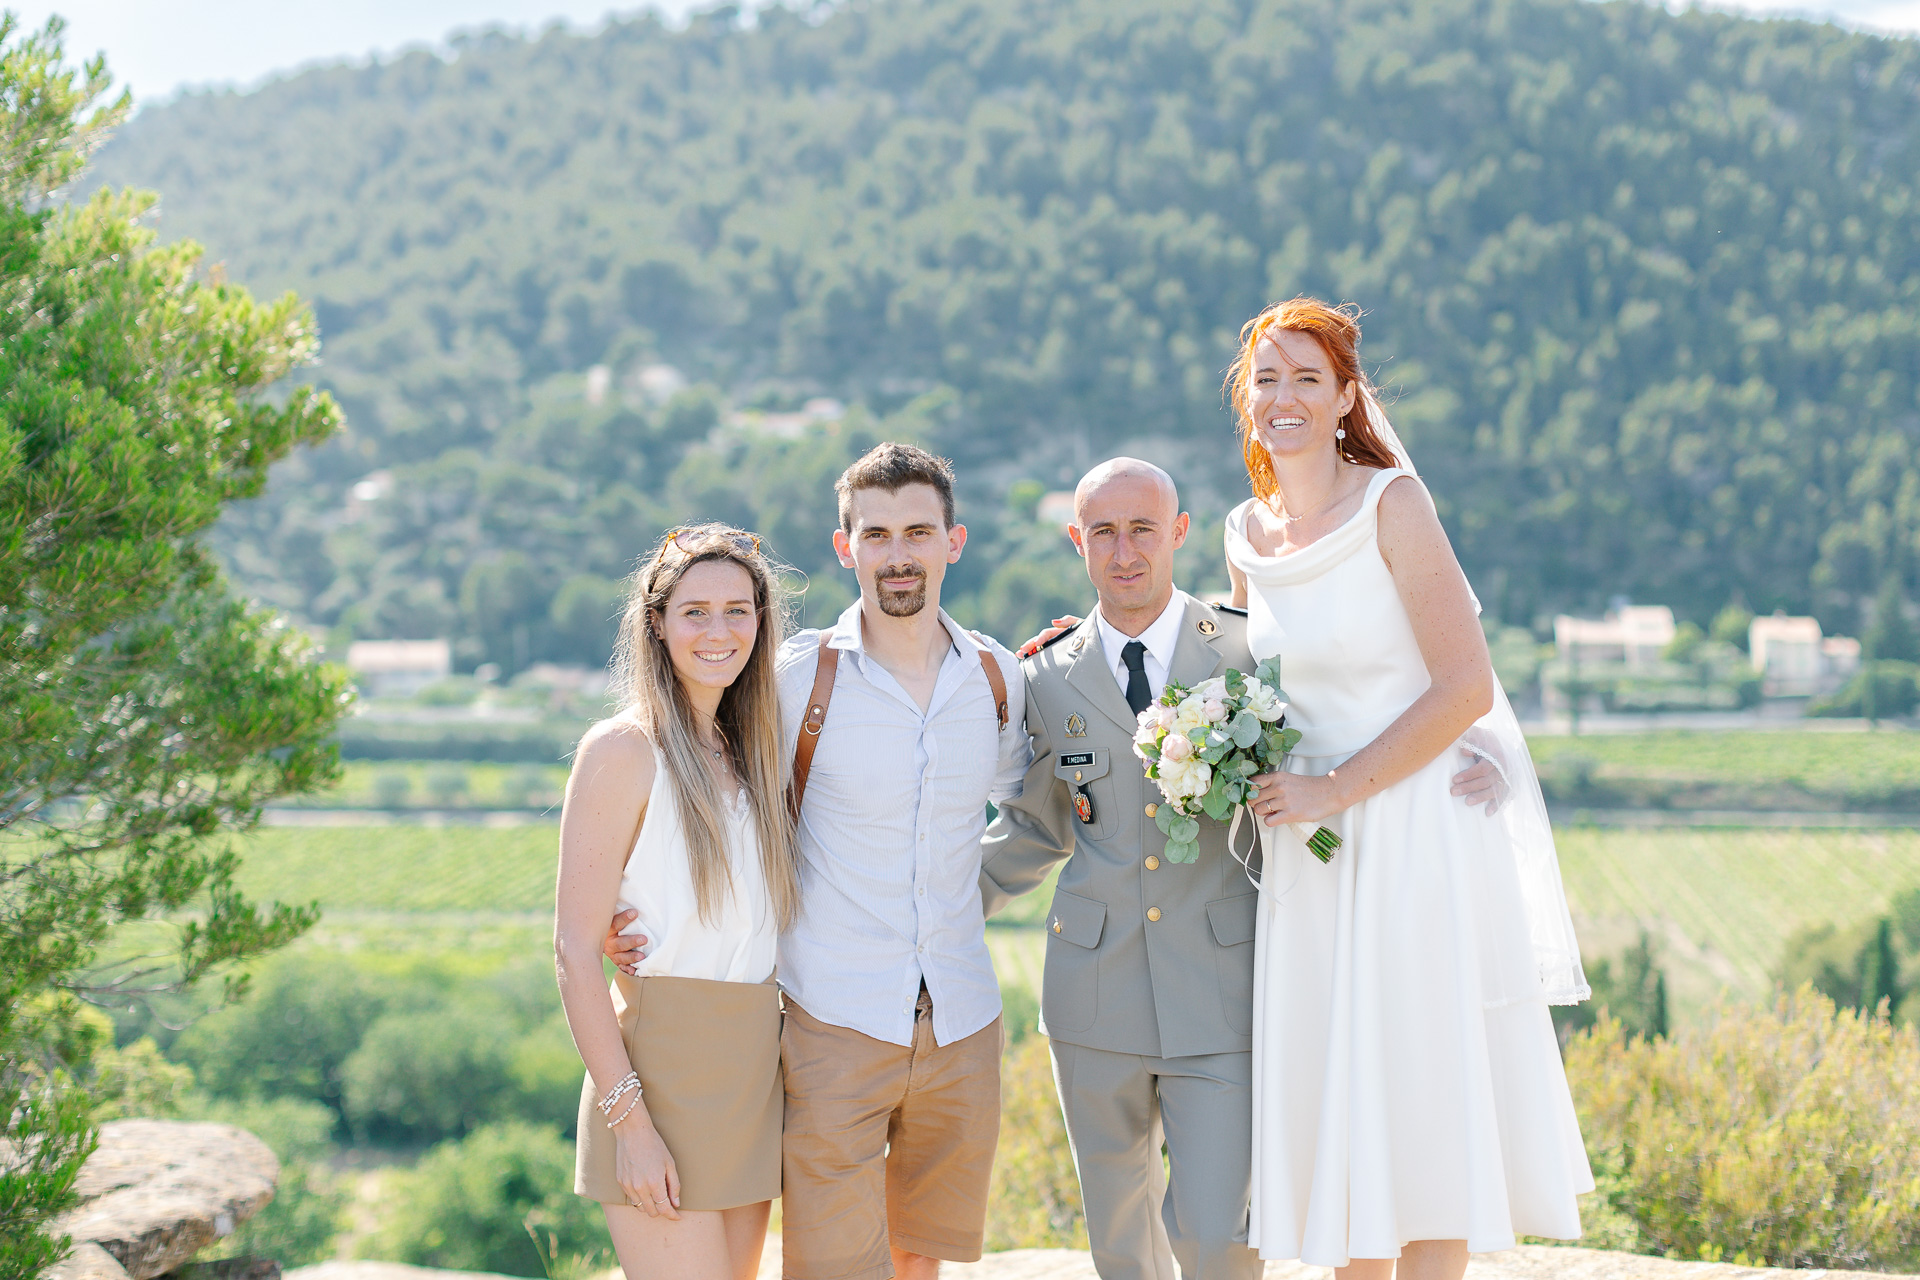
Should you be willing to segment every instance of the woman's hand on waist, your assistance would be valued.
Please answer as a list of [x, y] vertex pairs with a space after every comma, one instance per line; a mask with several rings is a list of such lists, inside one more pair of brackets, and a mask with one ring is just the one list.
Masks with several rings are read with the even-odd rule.
[[623, 934], [622, 931], [635, 921], [639, 913], [635, 910], [629, 909], [618, 913], [613, 917], [602, 945], [603, 953], [627, 976], [636, 976], [638, 965], [646, 958], [649, 939], [645, 934]]
[[643, 1103], [635, 1106], [612, 1130], [616, 1142], [615, 1161], [616, 1179], [629, 1203], [651, 1216], [679, 1220], [680, 1185], [676, 1166]]

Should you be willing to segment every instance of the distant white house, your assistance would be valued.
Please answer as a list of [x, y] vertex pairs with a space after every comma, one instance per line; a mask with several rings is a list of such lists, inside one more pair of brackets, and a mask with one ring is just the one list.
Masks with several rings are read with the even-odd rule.
[[1776, 615], [1753, 618], [1749, 628], [1749, 656], [1755, 670], [1763, 676], [1763, 692], [1770, 696], [1807, 696], [1832, 688], [1859, 669], [1861, 648], [1859, 641], [1850, 637], [1824, 637], [1818, 620], [1812, 617]]
[[1632, 668], [1646, 668], [1658, 662], [1677, 631], [1673, 614], [1668, 606], [1625, 606], [1597, 620], [1561, 615], [1554, 618], [1554, 635], [1559, 658], [1577, 663], [1623, 663]]
[[451, 645], [447, 639], [429, 640], [381, 640], [352, 642], [348, 647], [347, 666], [356, 676], [360, 688], [369, 697], [410, 697], [451, 674]]
[[1035, 516], [1036, 523], [1044, 526], [1051, 525], [1063, 530], [1072, 523], [1074, 512], [1074, 495], [1072, 491], [1056, 490], [1045, 493], [1040, 499], [1036, 507]]

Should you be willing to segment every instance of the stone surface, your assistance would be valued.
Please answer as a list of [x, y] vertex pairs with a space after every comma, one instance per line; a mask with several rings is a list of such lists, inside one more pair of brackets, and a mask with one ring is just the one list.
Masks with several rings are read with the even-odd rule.
[[282, 1280], [461, 1280], [508, 1280], [496, 1274], [438, 1270], [397, 1263], [370, 1261], [329, 1261], [285, 1272]]
[[90, 1242], [76, 1242], [68, 1257], [47, 1273], [47, 1280], [129, 1280], [127, 1273], [117, 1260], [98, 1245]]
[[[127, 1280], [152, 1280], [182, 1266], [197, 1252], [227, 1234], [273, 1198], [279, 1163], [262, 1141], [238, 1128], [220, 1124], [121, 1119], [102, 1126], [99, 1147], [81, 1172], [77, 1186], [86, 1202], [58, 1224], [80, 1246], [91, 1244], [117, 1262]], [[99, 1269], [96, 1251], [79, 1248], [58, 1274], [64, 1280], [121, 1280]], [[97, 1268], [89, 1271], [69, 1271], [75, 1264]]]
[[[1920, 1280], [1920, 1278], [1845, 1271], [1789, 1271], [1670, 1260], [1638, 1255], [1570, 1247], [1523, 1246], [1513, 1250], [1472, 1257], [1465, 1280], [1744, 1280], [1751, 1277], [1779, 1280]], [[1098, 1280], [1090, 1255], [1073, 1250], [1029, 1249], [988, 1254], [975, 1264], [942, 1264], [942, 1280]], [[332, 1262], [288, 1272], [284, 1280], [457, 1280], [461, 1277], [475, 1278], [477, 1273], [438, 1271], [383, 1262]], [[1269, 1262], [1263, 1280], [1332, 1280], [1332, 1270], [1295, 1263]], [[780, 1280], [779, 1236], [770, 1234], [757, 1280]], [[617, 1268], [596, 1280], [624, 1280]]]
[[[1623, 1253], [1569, 1247], [1523, 1246], [1509, 1251], [1472, 1257], [1466, 1280], [1741, 1280], [1748, 1277], [1791, 1277], [1795, 1280], [1864, 1278], [1877, 1273], [1834, 1271], [1788, 1271], [1670, 1260]], [[1096, 1274], [1089, 1255], [1069, 1250], [1020, 1250], [988, 1255], [975, 1264], [945, 1264], [941, 1274], [954, 1280], [1095, 1280]], [[1331, 1280], [1332, 1270], [1296, 1263], [1268, 1262], [1263, 1280]], [[1876, 1280], [1909, 1280], [1913, 1278], [1876, 1276]]]

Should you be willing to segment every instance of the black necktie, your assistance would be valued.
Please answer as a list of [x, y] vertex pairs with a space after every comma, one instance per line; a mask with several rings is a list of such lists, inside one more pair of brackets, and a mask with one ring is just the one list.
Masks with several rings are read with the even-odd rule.
[[1145, 645], [1137, 640], [1132, 640], [1123, 647], [1122, 657], [1129, 674], [1126, 689], [1126, 697], [1131, 710], [1137, 715], [1151, 704], [1152, 698], [1149, 682], [1143, 664]]

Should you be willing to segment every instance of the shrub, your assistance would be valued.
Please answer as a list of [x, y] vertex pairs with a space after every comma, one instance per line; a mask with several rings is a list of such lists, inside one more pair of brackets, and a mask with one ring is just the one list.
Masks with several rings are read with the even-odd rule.
[[[541, 1277], [554, 1257], [602, 1254], [609, 1248], [600, 1206], [573, 1193], [574, 1148], [551, 1130], [516, 1122], [484, 1127], [463, 1140], [435, 1148], [411, 1171], [392, 1175], [384, 1221], [358, 1248], [362, 1256], [440, 1268]], [[539, 1232], [542, 1244], [537, 1249], [529, 1229]]]
[[500, 1106], [515, 1095], [511, 1057], [511, 1020], [482, 1001], [425, 1013], [394, 1011], [373, 1024], [343, 1068], [345, 1113], [354, 1131], [364, 1137], [391, 1141], [434, 1140], [466, 1134], [496, 1116]]
[[1895, 940], [1898, 935], [1894, 918], [1882, 916], [1842, 931], [1830, 923], [1803, 927], [1789, 937], [1778, 977], [1783, 986], [1791, 989], [1808, 984], [1841, 1007], [1872, 1014], [1885, 1000], [1891, 1008], [1900, 1006], [1902, 994]]
[[992, 1178], [986, 1232], [987, 1250], [1039, 1247], [1088, 1248], [1080, 1191], [1052, 1074], [1047, 1038], [1033, 1033], [1010, 1045], [1003, 1060], [1001, 1125]]
[[277, 958], [261, 968], [246, 1000], [207, 1016], [187, 1030], [175, 1044], [174, 1054], [192, 1066], [201, 1086], [214, 1096], [232, 1098], [303, 1098], [330, 1107], [344, 1125], [344, 1066], [383, 1007], [380, 997], [344, 956], [309, 952]]
[[1768, 1008], [1727, 1006], [1669, 1039], [1629, 1038], [1611, 1018], [1572, 1038], [1566, 1066], [1591, 1158], [1607, 1185], [1609, 1205], [1629, 1217], [1648, 1251], [1679, 1258], [1735, 1261], [1749, 1265], [1905, 1270], [1920, 1264], [1920, 1041], [1913, 1030], [1844, 1009], [1808, 986]]
[[412, 779], [404, 768], [381, 769], [375, 776], [372, 791], [377, 805], [382, 808], [391, 809], [403, 807], [412, 789]]
[[1621, 955], [1617, 972], [1612, 958], [1602, 958], [1586, 970], [1593, 995], [1580, 1005], [1552, 1007], [1552, 1015], [1563, 1044], [1575, 1032], [1591, 1027], [1600, 1019], [1611, 1014], [1628, 1034], [1650, 1037], [1666, 1036], [1668, 1029], [1667, 983], [1665, 973], [1656, 961], [1650, 935], [1643, 929], [1636, 944]]
[[[1912, 712], [1920, 701], [1920, 667], [1910, 662], [1883, 660], [1870, 663], [1847, 681], [1839, 691], [1827, 697], [1814, 700], [1807, 714], [1819, 716], [1860, 717], [1870, 715], [1876, 718], [1904, 716]], [[1872, 707], [1867, 706], [1867, 683], [1872, 678]]]
[[204, 1260], [250, 1257], [271, 1258], [290, 1268], [330, 1258], [351, 1199], [349, 1188], [327, 1166], [334, 1115], [319, 1103], [290, 1098], [267, 1101], [227, 1101], [203, 1099], [184, 1108], [192, 1118], [236, 1125], [260, 1138], [280, 1159], [281, 1171], [274, 1198], [233, 1233], [199, 1256]]

